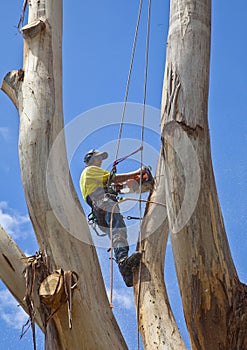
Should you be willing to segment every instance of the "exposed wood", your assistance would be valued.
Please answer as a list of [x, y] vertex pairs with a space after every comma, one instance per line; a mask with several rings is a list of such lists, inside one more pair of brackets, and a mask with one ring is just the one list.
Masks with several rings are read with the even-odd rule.
[[52, 308], [52, 311], [56, 311], [65, 300], [65, 293], [63, 283], [63, 275], [58, 271], [46, 276], [48, 277], [44, 280], [42, 282], [39, 289], [39, 294], [43, 302], [48, 305]]
[[40, 33], [40, 31], [45, 30], [46, 25], [45, 24], [42, 20], [37, 20], [30, 23], [29, 23], [23, 27], [22, 27], [21, 31], [22, 30], [23, 37], [27, 40], [28, 39], [32, 39]]

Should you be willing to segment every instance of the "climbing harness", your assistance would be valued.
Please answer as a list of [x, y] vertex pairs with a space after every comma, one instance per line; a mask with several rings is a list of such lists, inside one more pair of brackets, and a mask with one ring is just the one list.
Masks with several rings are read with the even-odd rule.
[[118, 159], [114, 159], [116, 160], [113, 162], [112, 168], [110, 174], [109, 178], [108, 176], [107, 186], [106, 187], [108, 192], [112, 187], [112, 184], [111, 186], [112, 181], [114, 178], [116, 174], [117, 169], [116, 166], [121, 162], [125, 160], [131, 156], [137, 153], [143, 149], [143, 146], [140, 146], [139, 148], [129, 154], [126, 155]]

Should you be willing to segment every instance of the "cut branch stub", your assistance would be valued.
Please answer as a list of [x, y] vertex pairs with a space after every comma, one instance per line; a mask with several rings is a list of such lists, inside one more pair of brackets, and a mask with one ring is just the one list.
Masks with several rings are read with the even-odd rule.
[[62, 303], [64, 303], [66, 299], [65, 296], [63, 285], [63, 277], [60, 271], [58, 270], [48, 276], [47, 277], [41, 284], [39, 290], [39, 294], [42, 301], [51, 308], [52, 312], [56, 310], [61, 304]]
[[38, 35], [41, 31], [45, 29], [46, 25], [44, 24], [46, 23], [41, 20], [37, 20], [30, 23], [29, 23], [23, 27], [22, 28], [21, 30], [23, 34], [24, 39], [28, 39], [29, 38], [31, 39]]
[[78, 280], [78, 275], [73, 271], [64, 271], [60, 269], [54, 272], [46, 277], [41, 284], [39, 290], [39, 295], [43, 303], [44, 303], [49, 307], [51, 311], [50, 315], [47, 320], [47, 323], [51, 319], [64, 303], [67, 301], [68, 305], [69, 328], [72, 328], [72, 293], [73, 289], [77, 286]]
[[17, 70], [14, 70], [7, 73], [3, 80], [1, 88], [7, 95], [12, 101], [17, 109], [18, 109], [18, 95], [20, 88], [20, 86], [24, 78], [24, 71], [21, 69]]

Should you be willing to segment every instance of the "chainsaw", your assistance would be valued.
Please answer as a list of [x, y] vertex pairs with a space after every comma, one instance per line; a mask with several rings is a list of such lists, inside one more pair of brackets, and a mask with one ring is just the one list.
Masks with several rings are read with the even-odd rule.
[[149, 166], [150, 167], [145, 167], [141, 175], [134, 176], [136, 177], [132, 179], [128, 179], [125, 183], [119, 183], [115, 184], [115, 187], [119, 194], [120, 193], [124, 194], [131, 193], [140, 193], [149, 192], [152, 190], [154, 183], [154, 179], [151, 172], [151, 167]]

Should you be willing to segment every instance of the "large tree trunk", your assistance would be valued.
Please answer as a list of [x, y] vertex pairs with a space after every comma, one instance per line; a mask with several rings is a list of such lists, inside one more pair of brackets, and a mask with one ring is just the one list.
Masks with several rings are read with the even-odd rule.
[[246, 298], [246, 287], [240, 283], [231, 257], [217, 195], [211, 160], [207, 114], [210, 50], [211, 0], [183, 0], [179, 1], [171, 0], [170, 19], [170, 26], [168, 39], [166, 68], [163, 94], [162, 121], [162, 134], [166, 172], [166, 202], [174, 256], [186, 321], [190, 335], [193, 349], [213, 350], [218, 349], [247, 349], [247, 342], [246, 323], [247, 319]]
[[[168, 234], [168, 226], [167, 213], [165, 204], [164, 169], [163, 158], [161, 156], [157, 168], [155, 185], [153, 193], [149, 197], [149, 202], [146, 208], [145, 218], [141, 228], [142, 236], [141, 248], [143, 255], [141, 269], [135, 273], [135, 298], [137, 309], [139, 328], [145, 349], [152, 350], [160, 349], [167, 350], [183, 350], [185, 347], [171, 309], [164, 280], [164, 266], [165, 256]], [[140, 274], [140, 282], [139, 279], [139, 272]]]
[[[37, 0], [30, 0], [28, 25], [22, 28], [24, 39], [24, 65], [23, 70], [11, 72], [5, 77], [2, 88], [10, 97], [18, 109], [20, 116], [19, 154], [23, 184], [30, 217], [35, 231], [40, 248], [47, 257], [49, 272], [59, 268], [76, 271], [79, 276], [79, 283], [74, 292], [72, 314], [73, 320], [72, 329], [69, 330], [67, 308], [64, 304], [47, 324], [42, 325], [46, 328], [46, 349], [127, 349], [109, 305], [95, 249], [93, 245], [85, 218], [71, 183], [67, 162], [63, 131], [62, 88], [62, 62], [61, 58], [62, 40], [62, 1]], [[53, 144], [61, 131], [58, 146], [51, 152]], [[50, 202], [50, 197], [54, 199]]]

